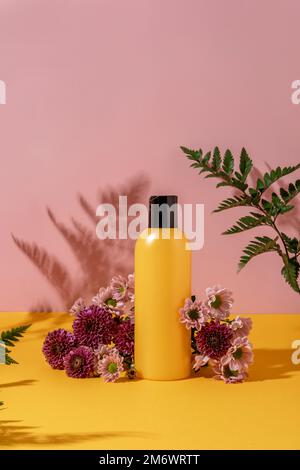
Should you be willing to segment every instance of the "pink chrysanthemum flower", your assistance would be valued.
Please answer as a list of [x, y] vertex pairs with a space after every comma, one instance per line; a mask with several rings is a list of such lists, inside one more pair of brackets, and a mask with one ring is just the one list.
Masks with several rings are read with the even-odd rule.
[[199, 331], [203, 325], [209, 318], [209, 311], [207, 307], [202, 303], [198, 301], [194, 301], [190, 298], [187, 298], [185, 301], [184, 307], [179, 310], [180, 316], [180, 322], [184, 324], [187, 329], [195, 328]]
[[44, 341], [42, 349], [44, 355], [46, 360], [52, 368], [57, 369], [64, 369], [64, 357], [73, 349], [77, 346], [77, 341], [74, 335], [70, 332], [63, 329], [58, 329], [48, 333]]
[[87, 307], [86, 306], [84, 301], [80, 296], [74, 303], [70, 310], [69, 309], [70, 314], [75, 316], [82, 310]]
[[244, 381], [247, 377], [248, 375], [246, 370], [242, 369], [238, 369], [234, 370], [229, 368], [231, 367], [227, 364], [222, 364], [222, 362], [216, 362], [213, 368], [213, 369], [216, 374], [214, 378], [218, 380], [222, 380], [226, 383], [228, 384], [235, 383], [240, 383]]
[[233, 300], [232, 293], [229, 289], [222, 288], [218, 285], [208, 289], [207, 287], [206, 292], [207, 299], [206, 303], [210, 310], [212, 318], [219, 320], [225, 320], [230, 315], [230, 311], [233, 304]]
[[96, 371], [99, 376], [101, 374], [99, 369], [101, 361], [102, 361], [104, 357], [111, 354], [116, 353], [118, 354], [118, 350], [115, 347], [106, 345], [99, 345], [99, 346], [94, 352], [96, 359], [96, 363], [97, 363], [96, 367]]
[[127, 284], [126, 280], [123, 276], [119, 275], [112, 278], [110, 286], [112, 290], [112, 297], [117, 301], [123, 300], [126, 295], [127, 289]]
[[103, 288], [100, 288], [97, 294], [93, 297], [92, 302], [94, 304], [100, 307], [101, 307], [105, 306], [114, 311], [117, 310], [117, 300], [113, 298], [113, 290], [110, 286], [106, 288], [102, 287]]
[[231, 328], [225, 323], [222, 324], [217, 321], [212, 321], [205, 324], [197, 334], [196, 337], [196, 341], [197, 349], [200, 355], [207, 356], [212, 359], [219, 359], [226, 354], [231, 345], [232, 333], [233, 335]]
[[78, 378], [85, 378], [94, 377], [96, 370], [96, 358], [94, 353], [92, 349], [86, 346], [79, 346], [79, 347], [69, 352], [69, 353], [64, 359], [64, 364], [66, 372], [69, 377]]
[[98, 361], [98, 362], [102, 360], [104, 356], [109, 354], [109, 353], [113, 351], [117, 351], [117, 350], [108, 345], [99, 345], [97, 349], [94, 350], [94, 352]]
[[105, 382], [115, 382], [120, 376], [124, 369], [123, 364], [123, 358], [116, 352], [112, 352], [105, 356], [100, 362], [98, 366], [98, 371], [103, 378]]
[[193, 366], [192, 366], [196, 373], [200, 368], [206, 365], [209, 360], [209, 358], [208, 356], [198, 355], [194, 355], [193, 360]]
[[134, 287], [135, 285], [134, 274], [129, 274], [127, 280], [127, 295], [129, 299], [134, 300]]
[[130, 300], [128, 300], [124, 302], [118, 302], [118, 306], [120, 310], [120, 315], [124, 315], [124, 317], [129, 319], [132, 324], [134, 324], [134, 299]]
[[229, 366], [230, 370], [237, 370], [241, 371], [243, 370], [247, 370], [249, 366], [253, 361], [253, 355], [252, 346], [247, 337], [238, 337], [233, 340], [232, 345], [229, 349], [227, 353], [221, 360], [221, 364], [225, 366], [225, 364]]
[[252, 328], [252, 319], [250, 318], [242, 318], [238, 316], [231, 322], [231, 324], [230, 325], [233, 331], [233, 336], [236, 337], [243, 337], [248, 336]]
[[74, 334], [80, 345], [88, 346], [95, 349], [101, 344], [109, 344], [112, 340], [116, 332], [116, 323], [112, 317], [112, 314], [105, 307], [99, 307], [95, 305], [91, 305], [80, 312], [74, 320], [73, 327]]

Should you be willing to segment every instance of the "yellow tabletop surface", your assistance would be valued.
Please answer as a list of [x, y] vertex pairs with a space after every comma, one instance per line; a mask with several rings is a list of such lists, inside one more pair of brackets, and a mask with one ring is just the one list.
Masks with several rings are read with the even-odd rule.
[[209, 373], [206, 367], [202, 375], [185, 380], [170, 382], [156, 382], [143, 380], [129, 381], [125, 378], [116, 383], [105, 384], [101, 379], [73, 379], [66, 376], [64, 371], [52, 370], [46, 363], [41, 352], [42, 343], [47, 332], [59, 327], [71, 328], [72, 317], [65, 314], [0, 313], [0, 330], [29, 322], [33, 325], [14, 349], [12, 356], [21, 364], [8, 366], [0, 364], [0, 399], [5, 404], [0, 409], [0, 449], [300, 449], [300, 365], [293, 365], [291, 360], [293, 340], [300, 339], [300, 315], [253, 315], [253, 331], [250, 338], [254, 346], [255, 362], [251, 368], [249, 380], [242, 384], [228, 384], [208, 378]]

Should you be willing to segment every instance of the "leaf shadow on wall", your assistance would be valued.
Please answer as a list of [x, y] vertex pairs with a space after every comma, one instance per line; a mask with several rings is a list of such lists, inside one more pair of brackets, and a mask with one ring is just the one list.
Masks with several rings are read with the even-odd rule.
[[[14, 243], [39, 271], [42, 275], [55, 290], [60, 300], [60, 306], [55, 306], [48, 300], [35, 302], [34, 306], [30, 308], [30, 313], [40, 312], [67, 311], [79, 296], [89, 302], [92, 296], [96, 294], [100, 287], [107, 285], [112, 277], [117, 274], [126, 275], [133, 271], [133, 260], [134, 240], [129, 239], [123, 240], [117, 239], [113, 240], [109, 239], [101, 240], [97, 238], [95, 228], [99, 220], [96, 216], [96, 207], [101, 203], [110, 203], [116, 208], [117, 216], [117, 228], [119, 221], [118, 207], [120, 194], [126, 196], [128, 207], [135, 203], [146, 203], [150, 184], [149, 178], [145, 175], [138, 175], [116, 188], [108, 187], [104, 190], [99, 190], [97, 196], [97, 205], [92, 205], [82, 194], [78, 194], [78, 202], [84, 214], [90, 221], [90, 226], [76, 218], [71, 218], [71, 224], [66, 224], [57, 219], [53, 210], [47, 208], [49, 219], [60, 235], [68, 245], [77, 261], [79, 268], [75, 277], [64, 263], [54, 254], [49, 253], [45, 248], [40, 246], [35, 242], [28, 242], [12, 234]], [[128, 222], [132, 218], [128, 217]]]

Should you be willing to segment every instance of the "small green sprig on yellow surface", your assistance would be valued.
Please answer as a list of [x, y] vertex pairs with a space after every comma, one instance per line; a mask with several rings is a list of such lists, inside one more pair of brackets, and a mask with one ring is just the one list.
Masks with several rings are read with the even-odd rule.
[[0, 336], [1, 341], [4, 343], [5, 347], [5, 363], [8, 365], [14, 364], [18, 364], [18, 362], [10, 356], [11, 350], [7, 348], [15, 347], [14, 343], [18, 342], [20, 338], [22, 338], [25, 331], [31, 326], [29, 325], [22, 325], [24, 326], [19, 326], [6, 331], [3, 331]]
[[[18, 342], [20, 338], [22, 338], [25, 331], [32, 325], [24, 325], [22, 326], [11, 328], [12, 329], [6, 331], [2, 331], [0, 335], [0, 340], [1, 342], [0, 347], [5, 348], [4, 354], [5, 364], [8, 365], [14, 364], [18, 364], [18, 362], [10, 356], [11, 350], [7, 348], [11, 348], [14, 347], [16, 342]], [[4, 404], [1, 400], [0, 403], [0, 407]]]

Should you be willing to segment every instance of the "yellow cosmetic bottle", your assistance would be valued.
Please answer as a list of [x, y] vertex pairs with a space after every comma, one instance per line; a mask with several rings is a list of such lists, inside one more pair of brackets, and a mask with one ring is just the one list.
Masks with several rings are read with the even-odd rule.
[[179, 309], [183, 306], [185, 298], [190, 297], [191, 293], [191, 252], [188, 248], [188, 243], [182, 232], [177, 228], [177, 196], [152, 196], [150, 200], [149, 221], [149, 228], [141, 233], [136, 243], [135, 252], [135, 365], [138, 377], [153, 380], [177, 380], [189, 377], [191, 369], [191, 355], [190, 332], [179, 320]]

